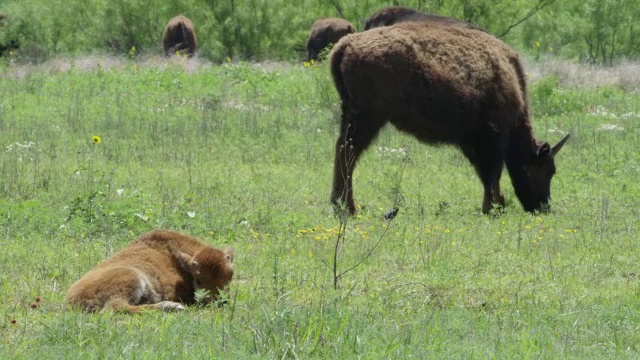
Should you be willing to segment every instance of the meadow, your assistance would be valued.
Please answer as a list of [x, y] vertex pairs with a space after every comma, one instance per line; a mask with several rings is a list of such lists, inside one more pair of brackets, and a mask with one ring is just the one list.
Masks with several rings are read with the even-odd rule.
[[[37, 67], [4, 65], [0, 77], [0, 358], [519, 358], [638, 358], [640, 354], [640, 253], [638, 238], [640, 207], [640, 95], [636, 83], [597, 83], [598, 68], [582, 68], [592, 82], [573, 83], [544, 63], [529, 64], [532, 118], [536, 136], [555, 144], [566, 132], [572, 136], [556, 160], [558, 171], [552, 182], [552, 211], [547, 214], [526, 214], [516, 199], [506, 171], [501, 179], [508, 206], [499, 214], [481, 215], [482, 187], [470, 164], [455, 147], [428, 147], [388, 126], [356, 167], [354, 185], [359, 215], [346, 219], [335, 216], [329, 199], [339, 115], [338, 100], [326, 65], [276, 62], [248, 63], [231, 59], [218, 66], [201, 59], [168, 59], [92, 58], [53, 62]], [[177, 229], [219, 247], [233, 246], [237, 253], [228, 307], [195, 306], [178, 313], [149, 312], [134, 316], [108, 313], [88, 314], [66, 307], [65, 290], [87, 270], [146, 231], [156, 228]], [[393, 207], [400, 208], [395, 220], [386, 220], [381, 216]], [[334, 286], [334, 260], [340, 275]]]

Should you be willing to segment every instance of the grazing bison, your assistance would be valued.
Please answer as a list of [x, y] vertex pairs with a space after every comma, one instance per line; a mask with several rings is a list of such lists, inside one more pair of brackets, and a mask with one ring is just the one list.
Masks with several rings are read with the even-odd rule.
[[134, 313], [147, 309], [170, 311], [184, 309], [183, 304], [191, 304], [195, 302], [195, 292], [198, 288], [210, 291], [205, 301], [216, 300], [220, 291], [226, 287], [232, 279], [234, 250], [232, 248], [222, 251], [202, 243], [194, 238], [171, 231], [156, 230], [143, 235], [130, 245], [99, 264], [71, 286], [66, 295], [67, 301], [74, 306], [93, 312], [103, 310], [114, 310], [129, 313]]
[[318, 61], [318, 56], [322, 50], [329, 45], [337, 43], [341, 38], [348, 34], [353, 33], [356, 31], [354, 26], [349, 22], [343, 19], [337, 18], [326, 18], [315, 21], [311, 29], [307, 43], [308, 61], [314, 60]]
[[352, 175], [357, 160], [387, 122], [427, 144], [446, 143], [456, 145], [472, 163], [484, 186], [483, 213], [489, 212], [494, 205], [504, 206], [504, 198], [499, 185], [503, 164], [507, 167], [517, 196], [526, 211], [547, 210], [550, 197], [550, 181], [555, 172], [554, 158], [567, 139], [568, 135], [553, 147], [534, 138], [529, 117], [525, 76], [517, 53], [496, 38], [484, 32], [473, 29], [414, 22], [408, 22], [346, 36], [336, 45], [332, 53], [331, 68], [333, 79], [341, 100], [341, 128], [335, 147], [334, 175], [331, 200], [336, 206], [344, 202], [352, 215], [356, 210], [353, 198]]
[[422, 22], [429, 22], [444, 25], [465, 27], [484, 31], [483, 29], [473, 24], [449, 17], [425, 13], [411, 8], [397, 6], [380, 9], [375, 12], [366, 20], [364, 30], [368, 30], [372, 28], [388, 26], [403, 22], [415, 21]]
[[166, 56], [179, 52], [190, 57], [194, 55], [197, 45], [195, 32], [193, 23], [190, 19], [182, 15], [178, 15], [170, 19], [166, 26], [163, 36], [163, 48]]

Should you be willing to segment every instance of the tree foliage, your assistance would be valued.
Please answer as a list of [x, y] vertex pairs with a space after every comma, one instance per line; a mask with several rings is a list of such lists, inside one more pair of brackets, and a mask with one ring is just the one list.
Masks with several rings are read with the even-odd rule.
[[318, 18], [333, 16], [346, 18], [361, 30], [367, 17], [374, 11], [384, 6], [401, 5], [443, 15], [451, 16], [477, 24], [519, 49], [537, 56], [548, 52], [593, 63], [609, 64], [621, 58], [636, 58], [640, 53], [640, 44], [637, 40], [640, 30], [636, 20], [640, 14], [640, 3], [636, 0], [567, 0], [560, 2], [553, 0], [398, 0], [303, 0], [293, 3], [287, 0], [87, 0], [83, 1], [45, 0], [7, 0], [0, 4], [0, 14], [8, 16], [0, 22], [0, 55], [12, 49], [25, 58], [34, 61], [61, 54], [73, 55], [94, 52], [109, 52], [120, 54], [135, 53], [160, 54], [162, 31], [169, 18], [181, 13], [193, 20], [196, 27], [200, 55], [220, 62], [229, 57], [251, 60], [272, 59], [302, 59], [300, 51], [304, 46], [310, 26]]

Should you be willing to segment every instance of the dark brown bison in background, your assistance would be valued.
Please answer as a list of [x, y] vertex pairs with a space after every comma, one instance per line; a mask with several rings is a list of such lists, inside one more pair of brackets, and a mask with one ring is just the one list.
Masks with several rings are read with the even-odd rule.
[[185, 54], [190, 57], [194, 55], [197, 45], [194, 25], [190, 19], [182, 15], [178, 15], [169, 20], [165, 28], [163, 36], [163, 48], [166, 56], [179, 52], [181, 54]]
[[568, 135], [553, 147], [534, 138], [529, 117], [525, 76], [517, 53], [496, 38], [480, 30], [416, 22], [409, 22], [350, 35], [342, 39], [334, 48], [331, 60], [331, 69], [335, 85], [341, 99], [342, 112], [340, 133], [335, 146], [335, 163], [331, 200], [336, 206], [344, 202], [352, 215], [357, 209], [353, 199], [352, 176], [356, 161], [388, 121], [398, 129], [413, 135], [422, 142], [432, 144], [444, 143], [456, 145], [472, 163], [484, 186], [483, 213], [489, 212], [494, 205], [504, 206], [504, 198], [498, 183], [505, 163], [517, 196], [527, 212], [548, 209], [551, 179], [555, 172], [554, 158], [567, 139]]
[[91, 312], [103, 310], [113, 310], [134, 313], [147, 309], [168, 311], [186, 309], [183, 305], [195, 303], [195, 290], [200, 289], [209, 290], [209, 295], [203, 300], [208, 301], [215, 300], [232, 279], [234, 250], [230, 247], [225, 251], [218, 250], [191, 237], [171, 231], [156, 230], [143, 235], [130, 245], [99, 264], [71, 286], [66, 295], [67, 301], [72, 305]]
[[355, 27], [349, 22], [340, 18], [323, 18], [313, 23], [307, 43], [308, 61], [314, 60], [318, 61], [318, 56], [322, 50], [330, 44], [335, 44], [343, 37], [348, 34], [356, 32]]
[[393, 25], [401, 22], [418, 21], [429, 22], [437, 24], [453, 26], [460, 26], [484, 31], [483, 29], [473, 24], [460, 20], [454, 18], [431, 14], [423, 12], [410, 8], [398, 6], [394, 6], [381, 9], [375, 12], [366, 20], [364, 29], [365, 31], [373, 28]]

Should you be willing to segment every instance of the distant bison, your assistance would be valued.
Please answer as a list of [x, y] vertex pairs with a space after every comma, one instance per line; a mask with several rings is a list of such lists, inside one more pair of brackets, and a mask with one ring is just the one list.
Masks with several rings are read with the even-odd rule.
[[190, 19], [182, 15], [178, 15], [169, 20], [164, 31], [163, 38], [163, 48], [166, 56], [173, 54], [177, 52], [184, 54], [190, 57], [194, 55], [196, 50], [197, 45], [194, 25]]
[[147, 309], [170, 311], [184, 309], [183, 304], [195, 304], [195, 290], [202, 289], [210, 291], [205, 301], [215, 301], [220, 293], [232, 280], [234, 251], [232, 248], [222, 251], [202, 243], [194, 238], [171, 231], [156, 230], [143, 235], [130, 245], [99, 264], [70, 287], [66, 296], [68, 303], [91, 312], [103, 310], [111, 310], [134, 313]]
[[341, 38], [348, 34], [353, 33], [356, 31], [355, 27], [349, 22], [343, 19], [337, 18], [324, 18], [316, 21], [312, 26], [307, 43], [308, 61], [317, 60], [320, 53], [328, 45], [337, 43]]
[[567, 139], [568, 135], [553, 147], [534, 138], [529, 117], [525, 76], [518, 54], [496, 38], [482, 31], [461, 27], [444, 26], [431, 23], [408, 22], [388, 27], [374, 29], [344, 37], [334, 48], [331, 60], [332, 76], [341, 100], [341, 128], [335, 147], [335, 161], [331, 200], [336, 206], [345, 203], [351, 215], [357, 210], [353, 199], [352, 175], [357, 160], [387, 122], [427, 144], [446, 143], [456, 145], [472, 163], [484, 186], [483, 213], [489, 212], [493, 206], [506, 204], [498, 183], [505, 163], [517, 196], [526, 211], [530, 212], [548, 209], [551, 179], [555, 172], [554, 158]]
[[431, 14], [423, 12], [410, 8], [398, 6], [394, 6], [381, 9], [375, 12], [366, 20], [364, 30], [368, 30], [372, 28], [388, 26], [403, 22], [415, 21], [430, 22], [436, 24], [465, 27], [485, 31], [473, 24], [460, 20], [454, 18]]

